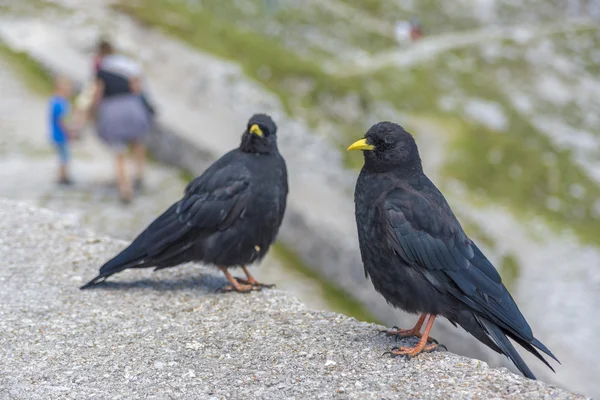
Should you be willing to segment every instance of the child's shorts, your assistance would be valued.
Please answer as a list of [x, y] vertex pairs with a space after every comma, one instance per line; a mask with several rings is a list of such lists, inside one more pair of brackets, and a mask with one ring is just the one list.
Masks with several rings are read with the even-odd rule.
[[62, 164], [66, 164], [69, 162], [70, 156], [69, 148], [68, 143], [55, 143], [55, 146], [57, 150], [61, 163]]

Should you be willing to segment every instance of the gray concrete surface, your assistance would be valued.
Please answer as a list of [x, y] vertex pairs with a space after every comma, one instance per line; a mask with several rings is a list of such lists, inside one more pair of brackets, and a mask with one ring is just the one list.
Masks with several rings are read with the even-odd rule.
[[0, 200], [0, 305], [0, 399], [137, 399], [205, 398], [210, 399], [308, 399], [317, 398], [354, 399], [433, 398], [456, 399], [572, 399], [585, 398], [541, 382], [528, 380], [503, 369], [490, 369], [485, 363], [445, 352], [427, 353], [409, 361], [381, 355], [395, 344], [392, 339], [377, 333], [383, 327], [361, 322], [333, 313], [311, 310], [282, 291], [270, 290], [243, 295], [213, 293], [225, 280], [211, 269], [191, 265], [157, 273], [147, 270], [124, 272], [109, 284], [89, 291], [79, 291], [78, 286], [86, 279], [92, 277], [100, 263], [124, 246], [124, 242], [98, 236], [51, 211], [36, 209], [26, 205]]

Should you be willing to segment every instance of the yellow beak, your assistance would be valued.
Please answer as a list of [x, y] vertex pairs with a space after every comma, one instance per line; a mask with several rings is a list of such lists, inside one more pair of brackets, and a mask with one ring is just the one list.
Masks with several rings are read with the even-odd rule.
[[263, 133], [262, 131], [257, 124], [253, 124], [250, 129], [250, 133], [253, 134], [254, 134], [260, 137], [263, 137]]
[[365, 150], [372, 151], [376, 147], [367, 143], [367, 139], [363, 138], [355, 142], [351, 145], [348, 147], [347, 151], [356, 150]]

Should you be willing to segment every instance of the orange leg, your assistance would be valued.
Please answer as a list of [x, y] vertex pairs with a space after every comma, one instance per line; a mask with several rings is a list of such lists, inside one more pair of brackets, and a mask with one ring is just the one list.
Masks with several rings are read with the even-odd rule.
[[381, 331], [386, 333], [386, 335], [391, 336], [402, 336], [400, 337], [414, 336], [421, 337], [421, 333], [420, 333], [422, 326], [425, 321], [427, 314], [423, 313], [415, 325], [412, 329], [400, 329], [397, 327], [393, 327], [392, 330], [386, 331]]
[[256, 288], [271, 288], [275, 286], [274, 284], [264, 284], [257, 281], [249, 272], [245, 266], [241, 267], [246, 276], [246, 279], [238, 278], [234, 278], [240, 283], [250, 285]]
[[[397, 327], [393, 327], [392, 330], [386, 331], [388, 330], [380, 331], [388, 336], [395, 336], [397, 340], [402, 337], [410, 337], [408, 336], [422, 337], [420, 332], [424, 322], [428, 314], [423, 313], [415, 325], [412, 329], [401, 329]], [[434, 338], [429, 337], [427, 340], [429, 342], [433, 342], [438, 343]]]
[[247, 293], [257, 289], [253, 285], [249, 284], [242, 284], [237, 281], [229, 272], [226, 267], [219, 266], [218, 268], [223, 272], [230, 284], [220, 290], [224, 292], [228, 292], [235, 291], [241, 293]]
[[391, 353], [395, 355], [406, 355], [410, 357], [413, 357], [424, 351], [427, 352], [433, 350], [439, 346], [436, 344], [431, 344], [427, 345], [428, 337], [431, 329], [432, 329], [434, 321], [436, 317], [435, 315], [430, 315], [429, 319], [426, 325], [425, 329], [421, 338], [415, 347], [406, 347], [402, 346], [396, 349], [392, 349]]

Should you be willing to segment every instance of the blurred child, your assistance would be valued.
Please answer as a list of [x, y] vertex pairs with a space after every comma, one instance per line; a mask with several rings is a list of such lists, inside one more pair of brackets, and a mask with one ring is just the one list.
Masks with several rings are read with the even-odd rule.
[[68, 167], [70, 159], [70, 148], [69, 143], [71, 139], [75, 139], [75, 132], [73, 127], [68, 126], [67, 118], [69, 114], [70, 108], [69, 98], [72, 94], [72, 86], [70, 81], [63, 77], [56, 77], [55, 84], [54, 94], [50, 99], [49, 104], [51, 133], [50, 138], [56, 149], [59, 157], [58, 184], [63, 185], [71, 185], [72, 181], [69, 176]]

